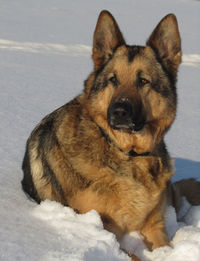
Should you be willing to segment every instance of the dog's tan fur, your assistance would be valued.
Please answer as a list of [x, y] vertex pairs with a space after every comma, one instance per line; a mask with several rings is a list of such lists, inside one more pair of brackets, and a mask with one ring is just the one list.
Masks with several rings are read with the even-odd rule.
[[[181, 58], [180, 38], [175, 15], [167, 15], [156, 28], [147, 42], [147, 47], [127, 46], [116, 22], [109, 12], [103, 11], [99, 17], [94, 35], [93, 54], [94, 70], [85, 82], [85, 90], [81, 95], [44, 118], [39, 125], [35, 128], [27, 142], [27, 148], [23, 164], [24, 176], [22, 183], [24, 190], [38, 202], [47, 199], [55, 200], [71, 207], [79, 213], [85, 213], [92, 209], [97, 210], [101, 216], [105, 228], [115, 234], [118, 239], [127, 232], [138, 230], [142, 233], [149, 248], [153, 249], [168, 244], [168, 238], [165, 231], [164, 212], [166, 199], [165, 192], [167, 184], [174, 172], [172, 166], [171, 160], [166, 150], [163, 140], [164, 135], [174, 120], [176, 113], [176, 96], [175, 89], [176, 75]], [[146, 123], [143, 129], [137, 132], [113, 129], [109, 124], [108, 113], [109, 106], [118, 99], [127, 97], [133, 104], [139, 101], [142, 105], [146, 115]], [[137, 87], [138, 73], [142, 81], [143, 87]], [[117, 87], [113, 79], [113, 75], [117, 75], [118, 80]], [[139, 260], [133, 255], [133, 260]]]

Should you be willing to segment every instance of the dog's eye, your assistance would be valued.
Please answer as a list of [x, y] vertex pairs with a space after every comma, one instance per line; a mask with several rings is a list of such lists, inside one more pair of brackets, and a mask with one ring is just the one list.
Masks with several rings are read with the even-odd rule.
[[146, 84], [150, 83], [150, 81], [144, 78], [140, 77], [139, 80], [139, 85], [142, 86], [146, 85]]
[[115, 86], [119, 83], [118, 82], [116, 75], [115, 74], [107, 80], [110, 82]]

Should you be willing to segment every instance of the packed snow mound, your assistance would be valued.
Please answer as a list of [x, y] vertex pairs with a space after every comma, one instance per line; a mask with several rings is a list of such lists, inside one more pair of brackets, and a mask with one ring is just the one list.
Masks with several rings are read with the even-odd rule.
[[[50, 251], [46, 253], [42, 260], [50, 261], [55, 260], [85, 260], [89, 261], [120, 260], [131, 260], [125, 253], [120, 250], [118, 242], [113, 234], [103, 229], [103, 225], [99, 215], [95, 210], [93, 210], [85, 214], [77, 214], [70, 208], [53, 201], [46, 200], [32, 209], [32, 215], [43, 222], [43, 225], [53, 230], [59, 240], [63, 242], [65, 246], [62, 253]], [[191, 206], [185, 199], [180, 211], [183, 212], [187, 208], [187, 212], [182, 218], [181, 222], [177, 222], [177, 216], [173, 207], [169, 206], [166, 211], [166, 226], [169, 237], [171, 239], [170, 246], [161, 247], [151, 252], [148, 250], [143, 241], [143, 237], [136, 231], [126, 235], [121, 239], [120, 246], [130, 252], [134, 253], [141, 258], [142, 261], [189, 261], [200, 261], [200, 206]]]
[[[116, 240], [114, 234], [110, 233], [103, 229], [103, 225], [101, 221], [100, 217], [97, 212], [93, 210], [85, 214], [76, 214], [71, 208], [62, 206], [61, 204], [50, 200], [46, 200], [39, 205], [34, 208], [32, 214], [36, 217], [44, 221], [50, 228], [54, 230], [58, 237], [63, 239], [61, 240], [65, 242], [65, 249], [63, 249], [64, 259], [67, 254], [67, 260], [84, 260], [91, 261], [95, 260], [100, 261], [111, 260], [129, 260], [128, 256], [119, 249], [119, 244]], [[45, 255], [45, 260], [56, 260], [51, 258], [58, 254], [50, 252]], [[61, 254], [62, 259], [57, 260], [64, 260]]]

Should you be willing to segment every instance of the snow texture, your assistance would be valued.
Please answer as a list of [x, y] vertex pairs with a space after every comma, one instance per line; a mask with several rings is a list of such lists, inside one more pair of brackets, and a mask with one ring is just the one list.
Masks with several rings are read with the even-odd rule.
[[[25, 142], [34, 126], [40, 121], [42, 117], [68, 101], [82, 91], [84, 81], [92, 68], [91, 57], [91, 48], [93, 32], [99, 12], [103, 9], [109, 9], [116, 18], [128, 44], [144, 44], [150, 33], [162, 17], [169, 13], [176, 13], [182, 38], [183, 62], [179, 70], [178, 83], [178, 109], [176, 121], [166, 137], [166, 143], [171, 154], [175, 159], [176, 172], [173, 181], [191, 177], [199, 178], [200, 170], [200, 134], [200, 91], [199, 87], [200, 75], [200, 15], [200, 1], [190, 0], [170, 0], [166, 1], [150, 0], [110, 0], [106, 1], [80, 0], [75, 1], [61, 0], [28, 0], [8, 1], [0, 0], [0, 91], [1, 95], [0, 110], [0, 188], [0, 261], [65, 261], [98, 261], [131, 260], [126, 254], [121, 251], [114, 235], [104, 230], [101, 220], [97, 212], [93, 210], [83, 215], [76, 214], [73, 210], [58, 203], [46, 200], [39, 205], [27, 198], [22, 191], [20, 182], [22, 178], [21, 164], [25, 148]], [[122, 239], [121, 245], [129, 251], [134, 251], [144, 261], [200, 261], [200, 206], [192, 206], [183, 198], [183, 204], [178, 216], [181, 222], [177, 222], [177, 215], [170, 205], [166, 211], [166, 226], [171, 242], [171, 246], [162, 247], [151, 252], [143, 245], [142, 236], [136, 231], [131, 233]]]

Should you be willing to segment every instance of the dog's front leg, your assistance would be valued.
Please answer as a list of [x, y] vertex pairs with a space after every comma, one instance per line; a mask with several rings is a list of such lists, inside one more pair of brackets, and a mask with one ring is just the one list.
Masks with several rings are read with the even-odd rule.
[[148, 246], [150, 250], [154, 250], [154, 249], [162, 246], [169, 245], [169, 240], [168, 236], [166, 232], [164, 218], [162, 213], [160, 212], [162, 211], [154, 211], [149, 217], [147, 221], [143, 227], [141, 231], [145, 238], [145, 242], [147, 246]]

